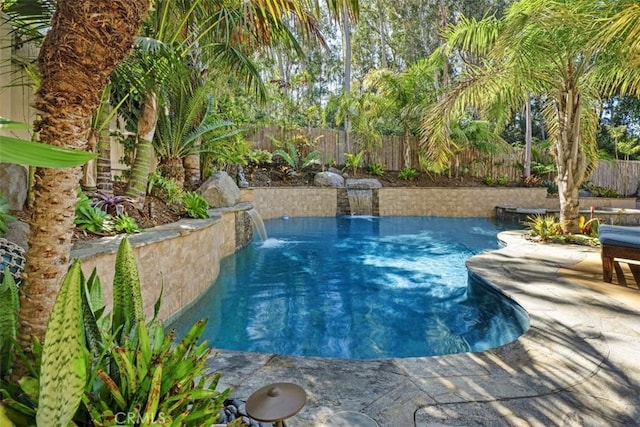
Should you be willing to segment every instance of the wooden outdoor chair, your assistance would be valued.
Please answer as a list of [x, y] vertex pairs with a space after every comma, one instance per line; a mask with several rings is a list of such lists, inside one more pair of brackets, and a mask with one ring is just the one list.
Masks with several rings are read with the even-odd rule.
[[616, 226], [603, 224], [599, 226], [598, 234], [601, 246], [601, 251], [603, 274], [603, 280], [608, 283], [612, 283], [613, 273], [615, 269], [618, 284], [626, 286], [626, 280], [619, 262], [627, 263], [637, 285], [640, 286], [640, 249], [640, 227], [626, 226]]

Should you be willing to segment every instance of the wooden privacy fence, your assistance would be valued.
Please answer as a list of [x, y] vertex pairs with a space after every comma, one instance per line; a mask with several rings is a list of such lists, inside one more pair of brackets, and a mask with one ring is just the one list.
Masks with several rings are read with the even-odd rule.
[[[302, 151], [302, 156], [313, 150], [321, 151], [324, 162], [333, 160], [340, 165], [345, 163], [345, 153], [356, 153], [361, 150], [353, 140], [346, 141], [345, 132], [331, 129], [304, 128], [291, 131], [285, 131], [276, 126], [257, 129], [248, 139], [255, 149], [263, 149], [272, 152], [275, 148], [274, 140], [281, 142], [297, 139], [307, 141], [308, 145]], [[462, 176], [489, 177], [494, 179], [505, 176], [511, 181], [518, 181], [522, 174], [523, 151], [512, 149], [508, 153], [494, 154], [482, 153], [473, 149], [463, 151], [453, 158], [447, 173], [456, 177]], [[399, 136], [384, 136], [381, 144], [375, 147], [366, 154], [365, 164], [374, 162], [382, 164], [386, 171], [400, 171], [404, 166], [404, 153], [403, 138]], [[419, 149], [418, 138], [413, 137], [409, 140], [410, 154], [410, 167], [420, 170], [418, 153]]]
[[[275, 150], [274, 139], [281, 142], [299, 138], [309, 143], [300, 153], [304, 156], [314, 149], [320, 151], [325, 162], [331, 159], [340, 165], [345, 163], [345, 153], [355, 154], [360, 150], [353, 140], [347, 142], [344, 131], [328, 129], [306, 128], [289, 131], [285, 131], [276, 126], [258, 129], [248, 137], [254, 148], [271, 151]], [[481, 152], [474, 149], [467, 149], [457, 154], [451, 161], [447, 174], [454, 177], [467, 176], [496, 179], [505, 176], [510, 182], [519, 181], [522, 175], [522, 166], [524, 162], [524, 150], [512, 148], [508, 152], [495, 154]], [[636, 194], [640, 181], [640, 161], [616, 160], [618, 161], [600, 161], [597, 168], [589, 175], [588, 180], [598, 186], [610, 188], [624, 196]], [[376, 162], [382, 164], [386, 171], [400, 171], [404, 166], [404, 155], [403, 138], [398, 136], [384, 136], [381, 144], [373, 149], [366, 156], [365, 163]], [[418, 138], [412, 137], [409, 142], [410, 150], [410, 166], [420, 171]], [[549, 175], [541, 178], [552, 180], [555, 176]]]
[[625, 196], [637, 194], [640, 181], [640, 161], [616, 160], [600, 160], [596, 169], [589, 175], [588, 180], [599, 186], [614, 189], [619, 194]]

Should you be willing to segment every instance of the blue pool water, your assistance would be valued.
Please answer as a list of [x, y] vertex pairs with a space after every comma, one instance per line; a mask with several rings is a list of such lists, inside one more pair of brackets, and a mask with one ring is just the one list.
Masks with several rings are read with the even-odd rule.
[[528, 317], [521, 307], [481, 279], [469, 276], [464, 262], [472, 255], [497, 247], [497, 226], [483, 218], [401, 217], [346, 217], [279, 219], [265, 222], [269, 239], [262, 241], [256, 237], [249, 246], [222, 260], [220, 276], [212, 287], [173, 324], [179, 334], [201, 317], [210, 319], [205, 336], [215, 348], [293, 355], [339, 358], [374, 358], [431, 356], [489, 349], [513, 341], [528, 328]]

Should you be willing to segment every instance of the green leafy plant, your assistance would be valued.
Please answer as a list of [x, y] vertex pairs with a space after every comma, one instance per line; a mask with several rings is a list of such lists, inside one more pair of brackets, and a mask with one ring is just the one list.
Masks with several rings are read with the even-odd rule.
[[181, 205], [184, 193], [184, 191], [174, 179], [164, 177], [160, 174], [156, 172], [150, 176], [148, 187], [148, 192], [151, 194], [156, 194], [171, 204]]
[[419, 172], [415, 169], [410, 167], [405, 167], [399, 172], [398, 176], [400, 179], [407, 180], [412, 180], [418, 177], [419, 176]]
[[13, 351], [17, 330], [17, 314], [19, 307], [18, 289], [11, 273], [6, 266], [2, 282], [0, 285], [0, 380], [10, 372], [13, 356]]
[[374, 162], [367, 164], [367, 170], [371, 175], [380, 176], [384, 175], [384, 168], [382, 164]]
[[487, 185], [491, 186], [496, 185], [497, 181], [496, 179], [489, 175], [488, 175], [483, 178], [483, 182]]
[[[0, 162], [9, 163], [22, 164], [31, 166], [52, 168], [69, 167], [80, 165], [96, 157], [96, 154], [88, 152], [69, 149], [52, 145], [0, 135]], [[32, 129], [31, 125], [24, 123], [12, 121], [0, 116], [0, 129], [5, 130]]]
[[140, 228], [136, 222], [134, 218], [125, 213], [115, 216], [113, 222], [113, 228], [116, 232], [121, 233], [131, 234], [140, 232]]
[[[57, 425], [111, 425], [124, 422], [128, 425], [170, 425], [195, 426], [215, 424], [230, 390], [216, 391], [221, 373], [208, 373], [206, 365], [212, 350], [206, 341], [199, 342], [207, 321], [197, 322], [179, 343], [174, 345], [172, 332], [167, 333], [157, 319], [162, 299], [156, 302], [153, 319], [146, 324], [142, 311], [142, 300], [137, 266], [131, 246], [125, 236], [121, 241], [116, 257], [113, 291], [113, 311], [110, 319], [105, 315], [100, 282], [95, 272], [85, 281], [79, 260], [74, 260], [62, 283], [47, 330], [44, 348], [36, 341], [32, 348], [36, 361], [30, 373], [15, 384], [0, 381], [0, 421], [7, 420], [18, 425], [50, 425], [51, 420], [56, 420]], [[0, 290], [0, 322], [5, 325], [5, 316], [16, 318], [15, 311], [6, 309], [12, 304], [3, 286]]]
[[580, 216], [578, 223], [579, 229], [581, 234], [592, 237], [598, 237], [598, 232], [600, 221], [598, 217], [593, 217], [587, 220], [585, 216]]
[[508, 184], [509, 182], [509, 176], [504, 174], [499, 176], [498, 176], [496, 180], [496, 184], [499, 185], [504, 186]]
[[590, 190], [592, 196], [597, 197], [601, 197], [616, 198], [620, 197], [620, 195], [615, 189], [607, 187], [599, 186], [592, 186]]
[[312, 151], [303, 158], [300, 157], [300, 154], [296, 145], [293, 141], [286, 141], [282, 143], [275, 141], [276, 146], [280, 147], [273, 151], [273, 156], [281, 157], [289, 167], [296, 171], [299, 171], [308, 167], [314, 164], [321, 164], [321, 153], [316, 150]]
[[544, 215], [540, 215], [528, 216], [526, 221], [523, 223], [528, 229], [530, 236], [536, 237], [543, 241], [549, 240], [551, 237], [560, 235], [562, 232], [561, 224], [557, 220], [556, 216], [549, 214]]
[[207, 201], [199, 194], [195, 192], [188, 192], [184, 194], [183, 201], [184, 208], [187, 216], [191, 218], [196, 218], [205, 219], [209, 217], [207, 210], [209, 209], [209, 205]]
[[0, 195], [0, 237], [4, 236], [7, 231], [8, 227], [8, 223], [15, 219], [10, 213], [10, 206], [8, 201], [5, 196]]
[[542, 182], [541, 182], [540, 186], [546, 188], [547, 188], [547, 193], [551, 195], [556, 194], [558, 194], [558, 187], [556, 182], [552, 180], [546, 180]]
[[91, 200], [83, 193], [79, 191], [79, 199], [75, 208], [75, 216], [74, 223], [80, 230], [87, 231], [94, 233], [107, 233], [112, 231], [113, 218], [103, 210], [95, 206], [93, 206]]
[[273, 161], [273, 154], [266, 150], [260, 149], [256, 149], [250, 151], [247, 156], [247, 161], [249, 164], [258, 165], [271, 164]]
[[363, 164], [365, 151], [363, 150], [355, 154], [351, 153], [344, 153], [345, 160], [344, 169], [349, 169], [354, 176], [356, 175], [358, 170]]

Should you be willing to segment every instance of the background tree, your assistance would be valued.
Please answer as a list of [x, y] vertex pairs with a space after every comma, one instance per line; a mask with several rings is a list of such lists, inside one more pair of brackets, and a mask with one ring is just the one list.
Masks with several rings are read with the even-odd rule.
[[425, 133], [422, 141], [432, 159], [446, 160], [455, 146], [448, 132], [449, 119], [470, 109], [494, 118], [499, 123], [504, 123], [504, 112], [519, 110], [530, 94], [542, 97], [544, 118], [553, 144], [552, 153], [555, 159], [560, 203], [560, 221], [565, 232], [577, 232], [579, 215], [578, 191], [588, 172], [596, 163], [596, 132], [598, 125], [597, 105], [599, 99], [613, 92], [624, 93], [637, 92], [640, 75], [637, 65], [630, 61], [620, 37], [611, 37], [608, 43], [599, 45], [595, 42], [607, 22], [601, 15], [612, 16], [620, 5], [612, 5], [613, 9], [605, 9], [600, 2], [523, 0], [511, 6], [502, 20], [465, 20], [447, 30], [446, 37], [448, 45], [482, 58], [481, 66], [463, 60], [460, 65], [462, 70], [455, 84], [445, 95], [441, 103], [430, 111], [424, 122]]

